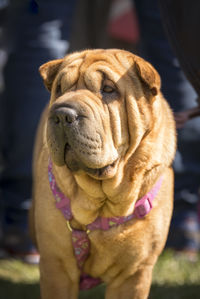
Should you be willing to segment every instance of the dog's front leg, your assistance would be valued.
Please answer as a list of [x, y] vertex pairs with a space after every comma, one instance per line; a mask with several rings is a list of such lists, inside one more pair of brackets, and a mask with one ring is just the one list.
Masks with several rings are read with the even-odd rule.
[[78, 298], [79, 286], [78, 280], [72, 281], [72, 279], [65, 270], [65, 267], [59, 259], [50, 260], [42, 259], [41, 257], [40, 266], [40, 272], [41, 280], [40, 278], [41, 298], [44, 299], [76, 299]]
[[130, 299], [144, 299], [148, 298], [150, 288], [152, 279], [152, 266], [147, 266], [143, 269], [138, 270], [135, 274], [124, 281], [120, 286], [116, 287], [115, 286], [116, 282], [117, 284], [117, 279], [115, 283], [107, 286], [106, 292], [105, 299], [119, 299], [123, 298]]

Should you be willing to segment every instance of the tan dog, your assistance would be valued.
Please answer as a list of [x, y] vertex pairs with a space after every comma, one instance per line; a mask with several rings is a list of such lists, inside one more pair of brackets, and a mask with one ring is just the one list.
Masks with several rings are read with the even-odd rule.
[[[69, 55], [62, 59], [48, 62], [40, 67], [40, 72], [46, 86], [51, 93], [50, 103], [43, 115], [38, 134], [35, 152], [34, 173], [34, 202], [32, 213], [37, 244], [40, 252], [41, 291], [43, 299], [73, 299], [78, 298], [80, 276], [82, 271], [92, 277], [99, 278], [107, 285], [105, 299], [116, 299], [147, 298], [150, 288], [153, 267], [165, 244], [172, 212], [173, 200], [173, 173], [171, 166], [175, 151], [175, 126], [171, 110], [160, 92], [160, 77], [153, 67], [142, 59], [128, 52], [115, 50], [89, 50]], [[119, 219], [133, 214], [140, 199], [156, 188], [152, 210], [140, 218], [136, 217], [106, 230], [100, 228], [88, 230], [88, 225], [97, 219]], [[78, 264], [72, 242], [72, 235], [76, 230], [87, 231], [90, 246], [89, 253], [81, 268]], [[51, 164], [52, 172], [58, 190], [69, 199], [73, 217], [70, 221], [66, 220], [61, 210], [56, 208], [56, 199], [48, 179], [48, 164]]]

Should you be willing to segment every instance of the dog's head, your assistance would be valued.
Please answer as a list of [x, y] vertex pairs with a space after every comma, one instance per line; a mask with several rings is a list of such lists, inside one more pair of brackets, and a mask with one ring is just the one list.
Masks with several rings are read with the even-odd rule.
[[125, 163], [130, 156], [134, 153], [145, 136], [150, 133], [156, 121], [159, 117], [156, 103], [157, 95], [160, 94], [160, 77], [154, 68], [147, 62], [137, 56], [125, 51], [117, 50], [87, 50], [69, 55], [62, 59], [48, 62], [40, 67], [40, 72], [46, 86], [51, 93], [47, 129], [47, 141], [53, 162], [58, 166], [62, 166], [66, 165], [69, 170], [75, 173], [82, 171], [92, 177], [99, 180], [113, 178], [116, 174], [120, 163]]

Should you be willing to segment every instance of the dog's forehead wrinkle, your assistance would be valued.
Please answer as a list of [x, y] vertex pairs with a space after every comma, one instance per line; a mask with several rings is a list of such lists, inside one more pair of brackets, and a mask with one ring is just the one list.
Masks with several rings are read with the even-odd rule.
[[[74, 81], [74, 85], [76, 80], [77, 81], [80, 76], [80, 72], [81, 66], [82, 65], [84, 61], [84, 57], [80, 56], [79, 53], [75, 53], [75, 54], [71, 54], [66, 60], [64, 64], [63, 62], [63, 67], [61, 71], [59, 73], [57, 77], [58, 78], [57, 81], [62, 80], [62, 78], [66, 79], [65, 82], [66, 83], [70, 84], [69, 81]], [[75, 55], [75, 57], [73, 56]]]
[[[63, 69], [66, 80], [69, 85], [72, 85], [76, 83], [75, 81], [79, 79], [81, 81], [83, 77], [87, 88], [92, 90], [96, 90], [100, 89], [103, 80], [108, 79], [116, 83], [126, 72], [127, 70], [119, 59], [117, 55], [112, 53], [108, 51], [106, 55], [102, 52], [97, 58], [94, 54], [89, 52], [85, 56], [80, 58], [76, 57], [75, 59], [70, 61], [71, 62], [66, 63], [64, 69]], [[113, 71], [113, 65], [116, 65], [117, 65]], [[113, 64], [113, 60], [116, 62]], [[69, 82], [73, 80], [75, 82]]]
[[85, 72], [84, 75], [85, 81], [88, 87], [90, 86], [96, 89], [95, 90], [95, 91], [99, 91], [102, 89], [103, 85], [106, 80], [109, 80], [115, 84], [116, 84], [119, 82], [123, 75], [118, 71], [116, 69], [116, 71], [108, 65], [105, 65], [98, 64], [94, 65]]
[[127, 71], [133, 69], [134, 65], [134, 56], [129, 54], [128, 56], [127, 53], [123, 53], [117, 52], [115, 54], [116, 59], [120, 65], [124, 67]]
[[88, 75], [88, 72], [84, 72], [82, 75], [83, 80], [85, 85], [88, 89], [89, 90], [96, 92], [100, 92], [99, 91], [101, 87], [102, 80], [103, 80], [101, 72], [93, 72], [91, 76], [90, 72]]
[[63, 65], [64, 63], [64, 66], [76, 66], [81, 65], [84, 60], [85, 55], [84, 53], [76, 52], [74, 53], [73, 53], [69, 55], [66, 56], [66, 60], [65, 58]]
[[77, 83], [79, 77], [78, 70], [79, 69], [72, 69], [74, 70], [70, 72], [65, 69], [59, 74], [55, 80], [55, 84], [53, 85], [60, 86], [62, 93], [71, 88]]
[[68, 69], [76, 67], [80, 67], [84, 61], [84, 58], [80, 57], [79, 57], [77, 58], [76, 58], [73, 60], [67, 63], [66, 66]]

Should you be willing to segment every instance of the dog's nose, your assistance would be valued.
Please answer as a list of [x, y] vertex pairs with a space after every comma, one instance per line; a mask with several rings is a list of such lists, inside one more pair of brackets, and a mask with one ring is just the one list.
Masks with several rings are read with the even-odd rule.
[[76, 121], [78, 117], [77, 111], [75, 109], [67, 107], [60, 107], [55, 110], [54, 111], [53, 115], [54, 121], [56, 124], [62, 123], [63, 124], [70, 124]]

